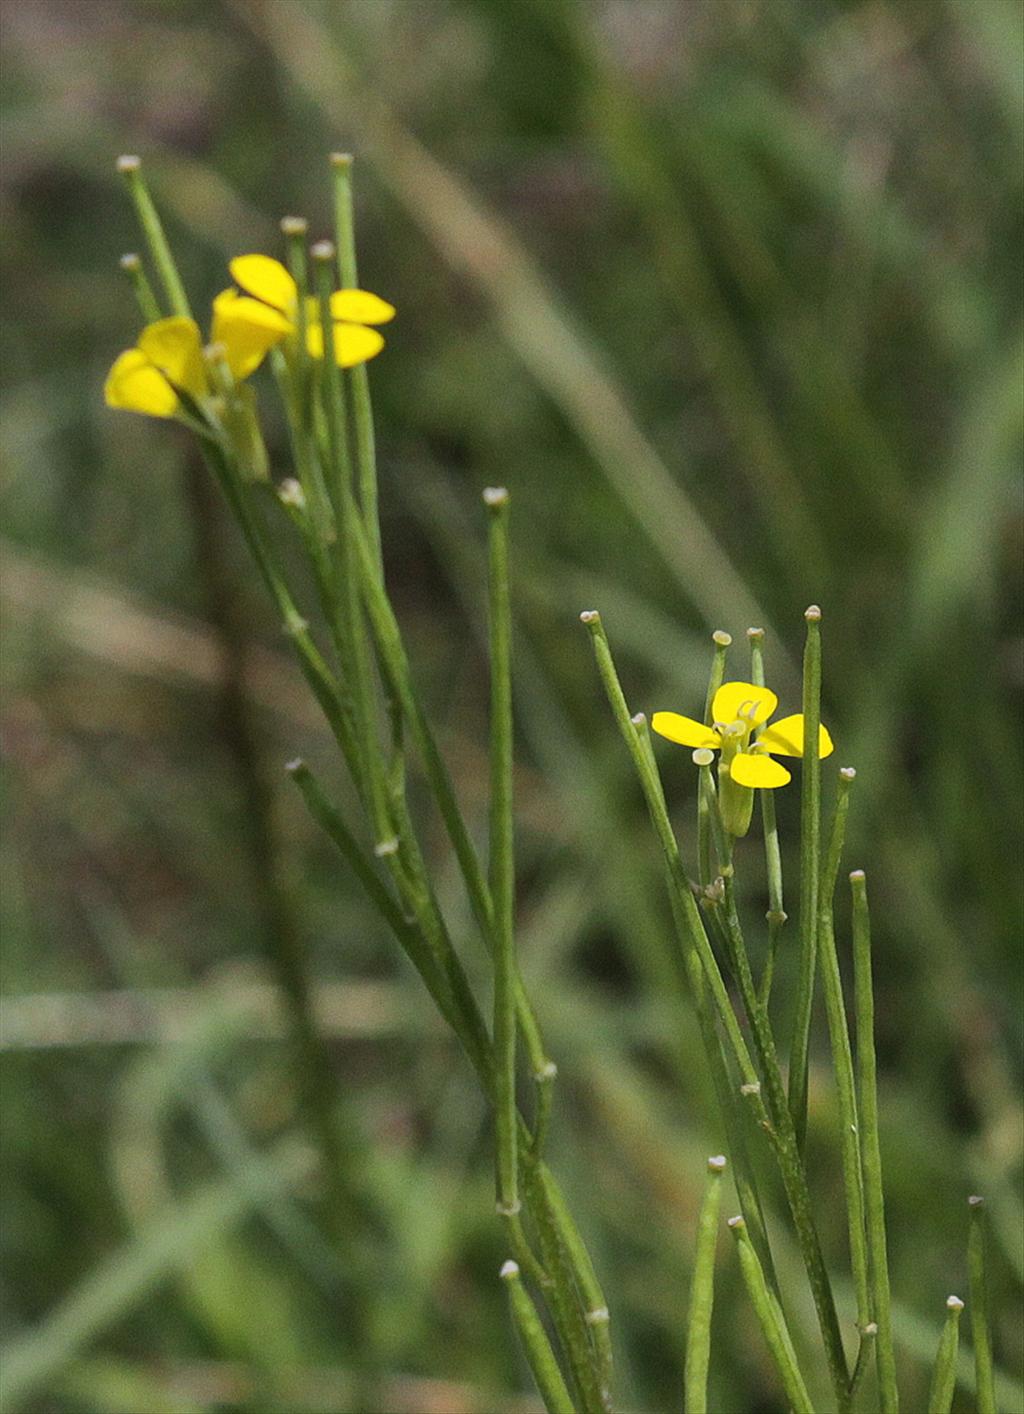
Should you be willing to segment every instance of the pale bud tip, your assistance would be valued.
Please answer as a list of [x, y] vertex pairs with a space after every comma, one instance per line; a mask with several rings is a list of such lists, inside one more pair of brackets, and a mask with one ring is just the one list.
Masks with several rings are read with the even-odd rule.
[[699, 767], [706, 767], [711, 765], [714, 760], [714, 752], [708, 748], [704, 747], [693, 750], [692, 759], [695, 765]]
[[732, 644], [732, 636], [727, 632], [723, 630], [715, 630], [712, 634], [713, 642], [720, 647], [726, 648]]
[[131, 154], [125, 154], [118, 157], [116, 163], [116, 168], [119, 173], [125, 174], [138, 171], [141, 167], [141, 160], [139, 156]]
[[304, 217], [290, 215], [284, 217], [280, 222], [280, 228], [283, 234], [290, 237], [305, 236], [308, 230], [308, 222]]
[[866, 1337], [872, 1338], [878, 1335], [878, 1324], [873, 1321], [865, 1324], [862, 1330], [862, 1334]]
[[765, 635], [765, 629], [758, 627], [749, 627], [746, 632], [746, 637], [752, 642], [758, 642], [764, 639]]
[[400, 843], [397, 837], [391, 837], [391, 838], [380, 841], [374, 845], [373, 852], [376, 858], [385, 858], [394, 855], [398, 853]]
[[534, 1073], [534, 1079], [538, 1082], [546, 1082], [555, 1079], [558, 1073], [558, 1069], [556, 1063], [550, 1060], [546, 1060], [542, 1066]]
[[746, 1225], [744, 1219], [740, 1214], [727, 1220], [727, 1226], [734, 1231], [740, 1231], [744, 1229]]
[[303, 758], [296, 757], [286, 763], [284, 770], [290, 774], [295, 774], [303, 768], [305, 764]]
[[504, 1262], [500, 1270], [500, 1277], [504, 1280], [508, 1281], [517, 1278], [520, 1273], [519, 1265], [511, 1259]]
[[947, 1309], [954, 1312], [962, 1311], [964, 1304], [963, 1300], [957, 1296], [951, 1294], [946, 1301]]
[[637, 712], [631, 716], [630, 720], [632, 725], [639, 727], [646, 725], [646, 715], [642, 712]]
[[336, 250], [334, 244], [329, 240], [322, 240], [313, 244], [310, 251], [311, 256], [314, 260], [326, 262], [330, 262], [335, 258]]
[[294, 478], [286, 478], [281, 483], [278, 489], [278, 497], [282, 504], [295, 506], [301, 509], [305, 507], [306, 503], [305, 493], [299, 481]]
[[344, 152], [336, 151], [329, 154], [329, 160], [331, 165], [336, 168], [347, 168], [352, 166], [354, 159], [352, 154]]
[[980, 1195], [970, 1195], [967, 1201], [970, 1208], [975, 1210], [983, 1208], [985, 1203], [984, 1197]]
[[852, 767], [844, 767], [839, 769], [839, 775], [842, 780], [848, 782], [852, 782], [856, 777], [856, 769]]
[[722, 1173], [725, 1169], [727, 1165], [727, 1161], [725, 1155], [716, 1155], [708, 1157], [707, 1164], [708, 1170], [714, 1173]]
[[599, 613], [595, 610], [583, 610], [579, 616], [582, 623], [589, 625], [599, 621]]
[[509, 498], [509, 494], [507, 489], [503, 487], [486, 487], [482, 493], [482, 498], [486, 506], [493, 508], [497, 508], [503, 506], [508, 503]]
[[863, 883], [866, 879], [866, 872], [862, 869], [856, 869], [850, 872], [849, 877], [850, 881], [854, 883]]
[[119, 264], [121, 269], [128, 273], [133, 273], [137, 271], [141, 268], [141, 261], [140, 256], [136, 253], [132, 252], [124, 254], [120, 257]]
[[820, 622], [822, 615], [821, 608], [815, 604], [811, 604], [806, 610], [804, 616], [806, 621], [810, 623], [815, 623]]

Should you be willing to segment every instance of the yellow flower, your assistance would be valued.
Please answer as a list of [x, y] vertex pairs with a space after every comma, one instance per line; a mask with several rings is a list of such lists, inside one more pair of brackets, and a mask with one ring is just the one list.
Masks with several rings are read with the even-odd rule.
[[[769, 689], [744, 682], [728, 682], [719, 687], [712, 702], [712, 727], [673, 712], [656, 712], [652, 718], [652, 729], [664, 737], [684, 746], [722, 751], [721, 764], [731, 779], [742, 787], [774, 789], [789, 782], [792, 774], [771, 756], [803, 757], [804, 751], [804, 717], [798, 713], [765, 726], [778, 704], [777, 696]], [[819, 758], [826, 758], [835, 749], [828, 730], [819, 725]], [[752, 733], [759, 728], [759, 735], [752, 741]]]
[[[135, 347], [120, 354], [109, 372], [104, 389], [106, 405], [168, 419], [180, 411], [182, 393], [199, 403], [211, 393], [199, 326], [191, 318], [175, 316], [155, 321], [143, 329]], [[241, 381], [254, 372], [270, 348], [290, 333], [293, 325], [281, 314], [254, 300], [247, 300], [230, 291], [232, 302], [255, 306], [246, 320], [225, 319], [218, 304], [226, 299], [220, 295], [214, 305], [213, 336], [235, 381]]]
[[[750, 826], [754, 788], [774, 789], [789, 782], [792, 774], [772, 756], [804, 756], [805, 732], [803, 714], [796, 714], [766, 725], [778, 705], [778, 698], [769, 689], [745, 682], [724, 683], [713, 697], [711, 726], [673, 712], [656, 712], [652, 718], [652, 728], [666, 739], [695, 748], [695, 762], [710, 766], [712, 750], [720, 750], [718, 802], [723, 826], [736, 839], [745, 835]], [[819, 758], [827, 757], [835, 749], [826, 727], [819, 724]]]
[[[298, 310], [298, 286], [289, 272], [279, 261], [261, 254], [249, 254], [233, 258], [228, 268], [243, 293], [229, 288], [215, 299], [214, 339], [242, 350], [247, 339], [252, 339], [253, 355], [259, 361], [264, 355], [259, 351], [269, 334], [268, 319], [285, 319], [293, 331]], [[394, 307], [374, 294], [357, 288], [333, 292], [330, 303], [334, 324], [335, 357], [341, 367], [351, 367], [373, 358], [384, 346], [384, 339], [376, 328], [368, 327], [389, 322], [395, 315]], [[324, 343], [317, 300], [310, 298], [307, 303], [307, 346], [311, 357], [322, 358]]]

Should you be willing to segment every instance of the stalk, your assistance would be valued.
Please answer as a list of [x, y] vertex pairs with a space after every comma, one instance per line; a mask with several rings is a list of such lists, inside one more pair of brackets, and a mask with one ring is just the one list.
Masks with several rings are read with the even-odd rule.
[[992, 1352], [988, 1304], [988, 1286], [986, 1278], [986, 1231], [987, 1225], [984, 1198], [974, 1195], [968, 1199], [970, 1222], [968, 1244], [968, 1263], [970, 1290], [972, 1336], [976, 1376], [977, 1414], [996, 1414]]
[[575, 1414], [573, 1402], [531, 1297], [522, 1283], [518, 1264], [510, 1260], [503, 1264], [500, 1275], [507, 1286], [512, 1314], [525, 1354], [546, 1409], [552, 1414]]
[[798, 1146], [802, 1152], [806, 1133], [809, 1044], [816, 962], [820, 836], [820, 775], [819, 738], [821, 675], [820, 608], [814, 604], [805, 611], [807, 630], [803, 667], [804, 754], [801, 779], [800, 964], [789, 1072], [789, 1100]]
[[878, 1116], [870, 926], [865, 873], [858, 869], [850, 875], [853, 909], [853, 937], [861, 1157], [864, 1182], [865, 1210], [873, 1316], [878, 1328], [876, 1343], [876, 1363], [881, 1414], [897, 1414], [899, 1405], [893, 1342]]
[[[780, 934], [787, 919], [783, 903], [783, 887], [781, 853], [776, 818], [774, 790], [761, 790], [760, 795], [769, 903], [766, 919], [768, 926], [768, 945], [758, 991], [761, 1004], [768, 1009]], [[751, 658], [751, 681], [758, 686], [765, 686], [763, 651], [764, 629], [751, 627], [747, 632]]]
[[721, 1196], [721, 1177], [727, 1163], [723, 1156], [713, 1156], [707, 1160], [707, 1176], [697, 1227], [697, 1237], [691, 1286], [684, 1371], [684, 1414], [707, 1414], [707, 1381], [710, 1355], [711, 1327], [714, 1293], [714, 1267]]
[[758, 1257], [746, 1231], [746, 1226], [742, 1217], [730, 1218], [728, 1225], [735, 1239], [744, 1282], [771, 1356], [781, 1379], [794, 1414], [815, 1414], [807, 1389], [779, 1317], [778, 1310], [770, 1295]]
[[160, 219], [143, 176], [141, 159], [134, 155], [123, 155], [117, 159], [117, 170], [124, 177], [152, 260], [165, 294], [166, 304], [172, 314], [192, 318], [190, 305]]
[[927, 1406], [928, 1414], [950, 1414], [956, 1381], [956, 1366], [959, 1338], [959, 1323], [964, 1304], [959, 1297], [952, 1295], [946, 1299], [947, 1315], [937, 1351]]
[[137, 302], [146, 324], [160, 320], [161, 313], [158, 301], [143, 267], [140, 256], [136, 253], [127, 253], [120, 258], [119, 264], [121, 269], [131, 281]]

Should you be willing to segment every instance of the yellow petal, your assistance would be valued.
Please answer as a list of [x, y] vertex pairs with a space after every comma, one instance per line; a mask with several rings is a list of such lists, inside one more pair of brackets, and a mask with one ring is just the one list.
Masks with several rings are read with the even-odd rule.
[[777, 788], [791, 781], [791, 774], [787, 769], [767, 755], [757, 755], [749, 753], [740, 753], [731, 760], [729, 770], [731, 779], [739, 785], [754, 788]]
[[180, 400], [167, 380], [139, 349], [135, 348], [122, 353], [111, 368], [104, 386], [104, 395], [107, 406], [164, 418], [173, 417]]
[[743, 720], [754, 728], [766, 721], [774, 711], [778, 702], [777, 696], [767, 688], [741, 681], [724, 683], [716, 692], [712, 706], [712, 720], [717, 723], [729, 724], [737, 720]]
[[719, 735], [707, 726], [695, 720], [673, 712], [662, 711], [652, 714], [651, 725], [653, 730], [665, 738], [682, 745], [695, 748], [718, 748], [721, 743]]
[[332, 294], [330, 302], [331, 313], [336, 320], [371, 325], [383, 324], [394, 318], [396, 311], [394, 306], [371, 292], [355, 289], [338, 290]]
[[[364, 362], [373, 357], [384, 347], [384, 339], [377, 331], [357, 324], [337, 323], [334, 327], [335, 354], [338, 365], [342, 367], [351, 367]], [[309, 326], [307, 333], [307, 347], [312, 358], [323, 358], [323, 335], [320, 324]]]
[[207, 391], [207, 381], [203, 362], [201, 334], [195, 320], [176, 316], [156, 321], [148, 325], [139, 336], [138, 347], [151, 364], [155, 365], [175, 387], [184, 390], [194, 397], [202, 397]]
[[234, 378], [239, 381], [251, 375], [263, 360], [267, 352], [291, 332], [293, 327], [282, 313], [257, 300], [241, 295], [233, 288], [218, 294], [213, 303], [213, 340], [224, 347], [226, 360]]
[[[771, 752], [794, 757], [803, 757], [805, 742], [804, 719], [803, 714], [796, 714], [771, 723], [759, 736], [759, 743]], [[828, 731], [824, 725], [819, 725], [819, 758], [823, 759], [833, 753], [834, 745]]]
[[281, 263], [274, 259], [261, 254], [247, 254], [233, 259], [229, 265], [232, 277], [245, 291], [281, 311], [287, 312], [294, 306], [297, 296], [297, 288], [293, 277]]

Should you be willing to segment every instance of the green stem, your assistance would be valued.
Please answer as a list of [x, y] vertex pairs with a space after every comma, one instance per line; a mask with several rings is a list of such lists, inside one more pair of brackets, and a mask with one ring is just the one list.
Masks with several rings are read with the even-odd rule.
[[502, 488], [490, 488], [483, 493], [489, 514], [489, 613], [491, 684], [491, 737], [490, 885], [494, 925], [494, 989], [493, 1040], [496, 1086], [497, 1195], [499, 1211], [514, 1215], [519, 1209], [516, 1133], [516, 1032], [515, 987], [517, 975], [514, 933], [513, 727], [511, 680], [511, 632], [508, 551], [508, 493]]
[[807, 1389], [781, 1322], [777, 1306], [772, 1300], [758, 1257], [746, 1231], [746, 1226], [742, 1217], [733, 1217], [728, 1224], [735, 1239], [744, 1282], [771, 1356], [781, 1379], [789, 1402], [795, 1414], [815, 1414]]
[[173, 315], [192, 318], [189, 302], [161, 222], [141, 170], [141, 159], [136, 156], [127, 155], [117, 158], [117, 170], [125, 179], [145, 241], [165, 294], [167, 306]]
[[859, 1329], [863, 1330], [873, 1319], [869, 1280], [864, 1208], [864, 1192], [858, 1111], [853, 1060], [834, 931], [833, 896], [845, 834], [850, 789], [856, 773], [852, 768], [842, 768], [839, 773], [835, 806], [821, 878], [818, 945], [834, 1072], [838, 1096], [842, 1166], [847, 1207], [849, 1240]]
[[121, 257], [119, 264], [121, 269], [131, 281], [134, 293], [144, 321], [148, 324], [161, 319], [161, 312], [157, 299], [143, 267], [141, 259], [137, 253], [127, 253]]
[[799, 1147], [802, 1151], [806, 1134], [809, 1043], [816, 961], [820, 835], [820, 747], [819, 740], [821, 673], [820, 609], [813, 604], [806, 612], [807, 632], [803, 668], [804, 752], [801, 787], [800, 963], [789, 1073], [789, 1102]]
[[851, 873], [856, 1030], [860, 1121], [861, 1158], [864, 1183], [866, 1227], [874, 1320], [877, 1325], [876, 1361], [881, 1414], [897, 1414], [899, 1404], [893, 1341], [878, 1116], [870, 926], [865, 875], [859, 870]]
[[575, 1414], [574, 1405], [534, 1304], [521, 1279], [519, 1266], [511, 1259], [502, 1266], [500, 1274], [508, 1288], [511, 1311], [524, 1351], [548, 1414]]
[[986, 1278], [986, 1232], [987, 1224], [984, 1199], [975, 1195], [968, 1199], [970, 1219], [968, 1246], [968, 1260], [971, 1306], [971, 1322], [976, 1378], [977, 1414], [996, 1414], [993, 1365], [988, 1304], [988, 1286]]
[[[759, 998], [766, 1011], [769, 1004], [780, 935], [787, 918], [784, 908], [781, 851], [776, 818], [774, 790], [760, 790], [760, 796], [769, 902], [766, 918], [768, 926], [768, 945], [759, 986]], [[752, 628], [747, 630], [751, 659], [751, 681], [758, 686], [765, 686], [765, 675], [763, 653], [764, 629]]]
[[707, 1382], [710, 1354], [711, 1327], [714, 1293], [714, 1268], [722, 1185], [721, 1177], [726, 1165], [725, 1157], [715, 1156], [708, 1159], [705, 1188], [697, 1225], [697, 1236], [690, 1293], [684, 1373], [684, 1414], [707, 1414]]
[[927, 1414], [950, 1414], [956, 1381], [956, 1364], [959, 1340], [959, 1324], [964, 1302], [954, 1294], [947, 1299], [947, 1316], [939, 1342], [928, 1399]]

